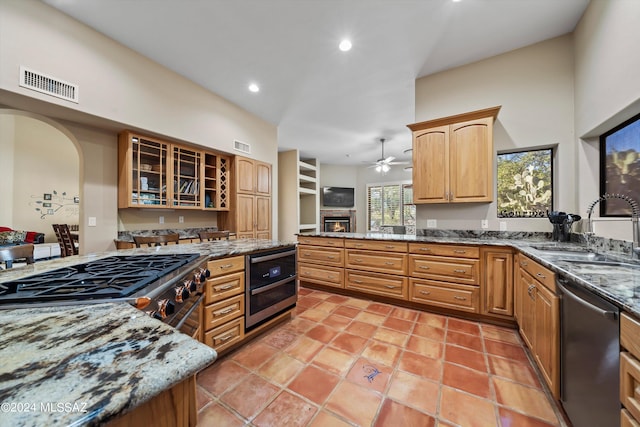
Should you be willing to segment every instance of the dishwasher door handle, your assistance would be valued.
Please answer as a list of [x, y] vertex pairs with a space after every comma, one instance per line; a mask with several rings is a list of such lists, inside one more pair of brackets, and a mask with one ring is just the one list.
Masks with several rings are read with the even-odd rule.
[[586, 307], [591, 310], [601, 315], [606, 318], [615, 319], [617, 318], [617, 313], [613, 311], [605, 310], [602, 309], [581, 298], [573, 293], [564, 286], [559, 283], [559, 281], [556, 283], [564, 295], [566, 295], [570, 298]]

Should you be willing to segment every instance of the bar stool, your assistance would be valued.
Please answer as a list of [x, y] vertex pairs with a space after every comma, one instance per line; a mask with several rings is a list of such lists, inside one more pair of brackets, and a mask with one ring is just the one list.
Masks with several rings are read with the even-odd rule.
[[78, 254], [77, 234], [75, 238], [71, 233], [68, 224], [53, 224], [52, 226], [54, 230], [60, 246], [61, 252], [61, 257], [64, 257]]
[[9, 269], [13, 267], [13, 262], [21, 259], [25, 259], [27, 264], [34, 264], [34, 258], [33, 256], [34, 252], [34, 244], [26, 244], [24, 245], [8, 246], [4, 247], [0, 247], [0, 262], [5, 262], [5, 268]]
[[208, 231], [203, 231], [198, 233], [200, 240], [200, 242], [209, 241], [219, 240], [224, 239], [229, 240], [229, 231], [214, 231], [206, 232]]
[[[150, 247], [166, 245], [169, 243], [179, 244], [179, 233], [173, 233], [171, 234], [148, 236], [133, 236], [134, 241], [136, 248], [145, 247]], [[140, 246], [145, 245], [147, 246]]]

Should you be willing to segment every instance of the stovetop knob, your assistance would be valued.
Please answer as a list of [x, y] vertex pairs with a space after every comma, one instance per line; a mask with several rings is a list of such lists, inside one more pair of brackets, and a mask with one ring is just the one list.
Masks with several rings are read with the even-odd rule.
[[209, 278], [211, 274], [209, 270], [206, 268], [201, 268], [200, 271], [201, 280], [204, 281], [208, 278]]

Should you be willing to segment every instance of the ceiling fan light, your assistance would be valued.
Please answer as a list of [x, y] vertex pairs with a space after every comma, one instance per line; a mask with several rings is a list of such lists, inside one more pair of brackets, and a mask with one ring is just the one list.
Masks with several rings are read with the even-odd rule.
[[380, 172], [382, 171], [382, 167], [383, 166], [379, 165], [377, 166], [376, 166], [375, 170], [377, 171], [375, 172]]
[[390, 170], [390, 166], [386, 164], [383, 164], [381, 168], [383, 172], [388, 172]]

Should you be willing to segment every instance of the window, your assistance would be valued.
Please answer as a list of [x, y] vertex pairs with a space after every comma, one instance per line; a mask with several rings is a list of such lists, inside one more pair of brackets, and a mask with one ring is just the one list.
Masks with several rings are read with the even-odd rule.
[[498, 201], [497, 206], [499, 218], [512, 217], [545, 217], [547, 211], [553, 211], [553, 194], [552, 167], [553, 149], [544, 149], [498, 154], [497, 179], [497, 193]]
[[371, 184], [367, 185], [367, 231], [391, 232], [393, 226], [406, 226], [405, 233], [410, 234], [415, 234], [415, 225], [416, 209], [413, 203], [412, 191], [412, 187], [411, 183], [403, 182], [397, 183]]

